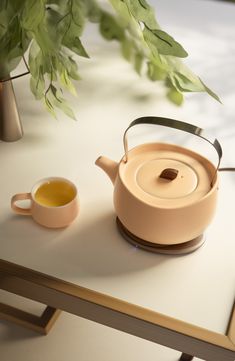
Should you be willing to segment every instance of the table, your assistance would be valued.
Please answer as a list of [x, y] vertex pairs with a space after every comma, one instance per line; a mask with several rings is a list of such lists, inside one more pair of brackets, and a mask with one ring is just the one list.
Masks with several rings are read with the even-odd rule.
[[[188, 95], [185, 104], [180, 108], [169, 103], [164, 96], [164, 90], [158, 85], [136, 75], [131, 66], [120, 57], [117, 44], [108, 44], [93, 37], [89, 44], [92, 60], [82, 62], [80, 66], [83, 79], [78, 85], [78, 98], [72, 101], [78, 118], [76, 122], [62, 116], [57, 120], [52, 119], [32, 97], [28, 88], [28, 78], [20, 78], [14, 84], [25, 135], [20, 141], [13, 143], [0, 143], [1, 178], [0, 253], [0, 288], [40, 302], [48, 306], [40, 318], [1, 303], [1, 317], [15, 320], [42, 333], [48, 332], [59, 313], [60, 309], [181, 351], [181, 360], [189, 360], [193, 355], [209, 361], [232, 361], [235, 357], [235, 323], [234, 302], [235, 287], [234, 236], [234, 174], [221, 172], [219, 198], [216, 215], [206, 234], [206, 242], [198, 251], [184, 256], [174, 256], [158, 255], [135, 248], [125, 241], [117, 231], [112, 203], [112, 186], [110, 180], [93, 164], [101, 153], [119, 161], [123, 154], [122, 135], [131, 120], [143, 115], [157, 115], [183, 120], [208, 129], [220, 140], [224, 151], [222, 166], [234, 166], [234, 112], [233, 89], [235, 48], [231, 40], [235, 32], [233, 21], [235, 9], [232, 5], [208, 1], [180, 1], [176, 3], [169, 1], [160, 1], [153, 4], [157, 7], [161, 24], [183, 44], [190, 54], [189, 65], [222, 96], [223, 106], [203, 94]], [[49, 176], [64, 176], [76, 183], [79, 193], [81, 208], [79, 216], [69, 228], [62, 230], [48, 230], [35, 224], [31, 219], [11, 214], [10, 199], [13, 194], [28, 191], [37, 180]], [[147, 127], [133, 131], [130, 136], [132, 145], [153, 139], [177, 142], [187, 147], [192, 145], [209, 154], [210, 150], [190, 137], [163, 129], [153, 130]], [[94, 30], [91, 26], [86, 36], [89, 40]]]

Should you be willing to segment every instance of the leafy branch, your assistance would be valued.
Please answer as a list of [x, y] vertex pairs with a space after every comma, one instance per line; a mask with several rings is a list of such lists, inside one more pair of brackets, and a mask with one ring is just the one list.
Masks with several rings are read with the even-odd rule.
[[[75, 119], [75, 115], [62, 94], [64, 89], [76, 96], [74, 82], [80, 79], [77, 62], [73, 58], [74, 54], [86, 58], [90, 58], [81, 41], [81, 36], [88, 21], [97, 23], [101, 34], [107, 41], [119, 41], [121, 51], [124, 57], [133, 64], [134, 69], [140, 74], [146, 73], [147, 77], [152, 81], [163, 81], [168, 90], [167, 97], [177, 104], [181, 104], [183, 100], [183, 93], [199, 91], [208, 93], [217, 100], [220, 99], [203, 82], [184, 65], [181, 59], [188, 55], [184, 48], [167, 33], [161, 29], [156, 20], [154, 12], [146, 0], [107, 0], [112, 6], [114, 11], [107, 11], [95, 0], [6, 0], [0, 3], [0, 79], [7, 80], [11, 71], [15, 69], [22, 58], [28, 71], [31, 75], [30, 87], [36, 99], [42, 100], [50, 113], [56, 117], [55, 107], [60, 109], [70, 117]], [[26, 60], [25, 54], [28, 49], [28, 59]]]

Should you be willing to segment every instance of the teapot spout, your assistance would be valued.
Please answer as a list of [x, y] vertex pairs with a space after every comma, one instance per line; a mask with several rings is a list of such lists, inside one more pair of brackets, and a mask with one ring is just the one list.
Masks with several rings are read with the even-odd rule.
[[109, 177], [113, 184], [114, 184], [117, 175], [118, 169], [118, 163], [106, 157], [102, 156], [101, 156], [96, 160], [95, 164], [105, 171], [105, 172]]

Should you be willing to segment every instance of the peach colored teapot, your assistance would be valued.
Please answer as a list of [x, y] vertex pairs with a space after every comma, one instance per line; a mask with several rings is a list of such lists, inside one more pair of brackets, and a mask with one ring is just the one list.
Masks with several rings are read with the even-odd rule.
[[[119, 221], [131, 234], [149, 243], [161, 245], [174, 245], [190, 241], [201, 235], [210, 223], [215, 212], [218, 186], [218, 169], [222, 155], [222, 149], [217, 139], [211, 141], [204, 136], [204, 130], [193, 125], [173, 119], [158, 117], [143, 117], [133, 121], [126, 130], [123, 137], [125, 153], [119, 164], [103, 156], [96, 159], [96, 164], [107, 173], [114, 185], [114, 205]], [[218, 165], [214, 166], [209, 160], [195, 152], [177, 145], [162, 143], [152, 143], [142, 144], [128, 151], [127, 133], [130, 128], [140, 124], [155, 124], [182, 130], [198, 136], [210, 143], [217, 152], [219, 158]]]

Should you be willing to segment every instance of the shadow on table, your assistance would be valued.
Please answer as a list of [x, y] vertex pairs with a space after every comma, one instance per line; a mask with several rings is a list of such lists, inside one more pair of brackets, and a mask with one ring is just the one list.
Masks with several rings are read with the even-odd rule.
[[11, 343], [15, 341], [22, 341], [25, 339], [30, 339], [43, 337], [40, 334], [13, 324], [9, 322], [5, 321], [1, 321], [1, 332], [0, 341], [6, 343], [8, 342]]
[[129, 243], [120, 235], [116, 225], [116, 217], [113, 211], [105, 214], [97, 215], [90, 220], [85, 225], [77, 226], [72, 235], [64, 242], [57, 243], [55, 250], [55, 259], [58, 260], [63, 257], [63, 264], [66, 264], [66, 269], [63, 269], [63, 276], [67, 275], [70, 277], [73, 275], [80, 275], [97, 277], [104, 276], [124, 275], [159, 266], [162, 263], [170, 260], [170, 256], [159, 255], [139, 249]]
[[[4, 253], [10, 255], [9, 259], [13, 262], [22, 263], [33, 269], [37, 269], [63, 279], [79, 278], [124, 275], [135, 273], [158, 267], [176, 257], [179, 259], [186, 256], [173, 256], [157, 254], [140, 249], [127, 242], [120, 234], [117, 228], [115, 214], [112, 210], [103, 212], [99, 203], [93, 215], [83, 214], [79, 215], [75, 222], [65, 229], [48, 229], [38, 225], [29, 217], [20, 217], [15, 215], [11, 215], [0, 225], [6, 240], [1, 244], [4, 248]], [[17, 243], [14, 242], [17, 237]]]

